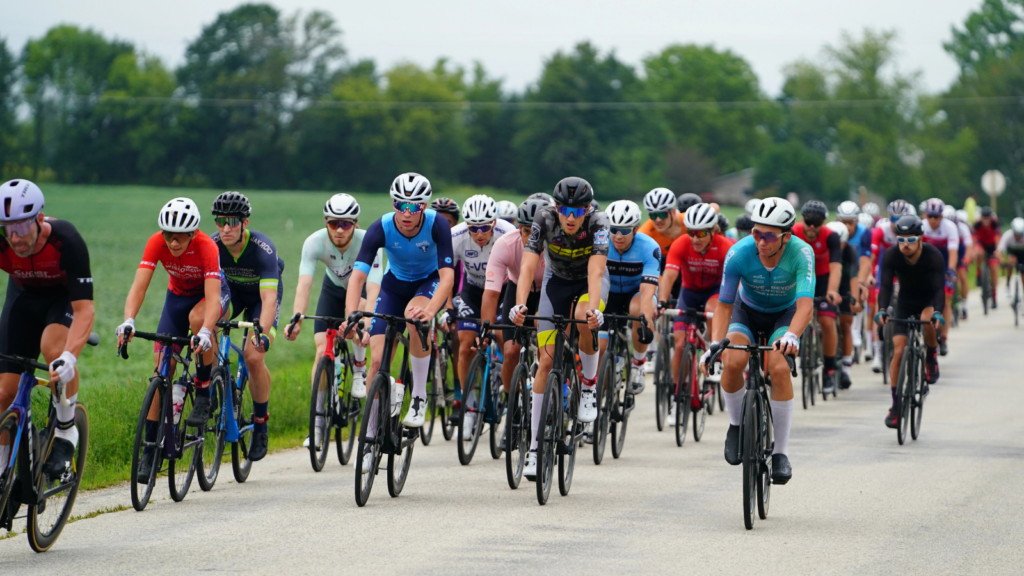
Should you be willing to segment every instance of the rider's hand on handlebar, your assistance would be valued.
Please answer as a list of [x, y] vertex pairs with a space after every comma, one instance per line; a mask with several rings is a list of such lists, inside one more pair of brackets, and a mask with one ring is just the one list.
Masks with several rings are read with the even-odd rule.
[[134, 318], [127, 318], [124, 322], [115, 329], [115, 334], [118, 339], [118, 346], [120, 346], [123, 342], [125, 331], [129, 332], [128, 340], [131, 341], [131, 333], [133, 333], [135, 329]]
[[425, 309], [418, 306], [409, 306], [406, 311], [406, 317], [417, 320], [429, 322], [431, 316]]
[[875, 316], [874, 320], [877, 325], [884, 326], [888, 322], [889, 318], [888, 312], [884, 310], [879, 310]]
[[50, 364], [50, 377], [51, 381], [55, 381], [59, 380], [61, 384], [67, 384], [73, 379], [76, 373], [75, 369], [77, 358], [70, 351], [64, 351], [59, 358]]
[[784, 355], [795, 356], [799, 351], [799, 337], [793, 333], [788, 331], [772, 345], [774, 349], [781, 351]]
[[527, 308], [524, 304], [519, 304], [512, 307], [509, 315], [511, 320], [515, 325], [519, 326], [523, 326], [525, 321], [525, 317], [527, 314]]
[[209, 329], [204, 327], [192, 338], [192, 350], [206, 352], [212, 347], [212, 335]]
[[292, 324], [286, 325], [285, 330], [285, 335], [287, 340], [292, 341], [296, 340], [301, 330], [301, 319]]
[[664, 312], [668, 307], [668, 302], [658, 301], [655, 308], [654, 317], [656, 319], [660, 318], [664, 313]]
[[837, 306], [841, 304], [843, 300], [842, 296], [838, 292], [834, 291], [828, 291], [826, 298], [830, 304]]
[[600, 328], [604, 321], [603, 314], [600, 310], [596, 309], [587, 310], [587, 319], [588, 327], [592, 330], [596, 330]]
[[[709, 375], [709, 368], [708, 364], [710, 360], [721, 348], [721, 344], [719, 341], [715, 341], [710, 344], [708, 348], [701, 357], [699, 361], [699, 365], [705, 377]], [[713, 374], [713, 368], [712, 366], [710, 374]]]
[[256, 331], [253, 331], [250, 337], [250, 344], [256, 347], [257, 351], [265, 353], [269, 350], [270, 344], [270, 340], [266, 333], [260, 332], [258, 340]]

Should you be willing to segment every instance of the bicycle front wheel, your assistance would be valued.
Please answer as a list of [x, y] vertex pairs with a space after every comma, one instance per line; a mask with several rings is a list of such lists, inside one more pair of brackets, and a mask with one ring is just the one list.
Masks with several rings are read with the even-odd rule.
[[675, 403], [675, 439], [678, 447], [682, 447], [685, 442], [691, 408], [692, 373], [694, 362], [694, 348], [688, 343], [684, 347], [679, 375], [679, 379], [673, 399]]
[[559, 374], [554, 372], [549, 374], [543, 398], [541, 422], [538, 432], [537, 465], [536, 491], [539, 504], [545, 505], [550, 494], [557, 455], [557, 445], [561, 438], [563, 425], [562, 418], [561, 384]]
[[254, 423], [253, 415], [254, 411], [252, 397], [245, 380], [235, 383], [235, 387], [230, 392], [234, 394], [234, 404], [235, 416], [239, 432], [238, 441], [232, 444], [232, 468], [235, 481], [243, 484], [247, 479], [252, 467], [252, 460], [249, 459], [248, 454]]
[[384, 435], [388, 433], [387, 426], [390, 420], [390, 383], [388, 375], [378, 372], [374, 377], [366, 398], [359, 437], [355, 475], [355, 497], [357, 505], [361, 507], [365, 505], [369, 497], [381, 458]]
[[[43, 495], [44, 499], [42, 503], [28, 508], [27, 529], [30, 546], [35, 552], [45, 552], [55, 543], [71, 514], [85, 468], [89, 437], [89, 423], [85, 406], [78, 402], [75, 409], [75, 424], [79, 434], [79, 440], [71, 464], [71, 468], [58, 477], [50, 478], [44, 473], [40, 473], [36, 483], [37, 494]], [[53, 438], [51, 438], [50, 445], [44, 453], [44, 463], [49, 454], [49, 449], [52, 448]]]
[[484, 417], [483, 402], [483, 393], [486, 356], [478, 353], [471, 361], [464, 384], [464, 390], [457, 432], [457, 448], [459, 460], [462, 465], [467, 465], [471, 463], [481, 435]]
[[671, 369], [671, 356], [670, 349], [672, 345], [669, 338], [665, 338], [659, 345], [656, 355], [655, 374], [655, 388], [656, 394], [655, 401], [657, 431], [662, 431], [667, 420], [669, 404], [672, 400], [671, 391], [673, 384]]
[[185, 394], [181, 417], [175, 428], [176, 435], [174, 439], [177, 458], [173, 458], [168, 461], [168, 482], [170, 494], [174, 502], [181, 502], [187, 494], [195, 474], [196, 466], [195, 447], [202, 439], [199, 428], [188, 426], [185, 420], [192, 410], [194, 401], [194, 391], [190, 390]]
[[571, 488], [578, 445], [577, 438], [582, 430], [583, 424], [579, 422], [578, 413], [580, 398], [580, 385], [573, 372], [570, 377], [571, 384], [568, 391], [569, 397], [560, 405], [565, 406], [561, 412], [563, 424], [560, 439], [558, 463], [559, 471], [559, 491], [562, 496], [567, 496]]
[[916, 376], [912, 393], [911, 416], [911, 436], [913, 440], [917, 440], [919, 435], [923, 414], [923, 406], [925, 399], [925, 395], [924, 391], [926, 384], [924, 380], [926, 372], [924, 354], [918, 354], [915, 360], [916, 366]]
[[315, 472], [321, 471], [326, 461], [329, 443], [331, 425], [334, 414], [334, 405], [337, 401], [337, 396], [332, 385], [332, 378], [334, 374], [334, 362], [325, 354], [318, 363], [312, 384], [308, 428], [308, 447], [311, 465]]
[[3, 516], [14, 482], [15, 466], [8, 466], [14, 447], [15, 441], [18, 435], [19, 417], [18, 413], [12, 410], [7, 410], [0, 415], [0, 517]]
[[197, 475], [197, 480], [201, 489], [205, 491], [211, 490], [216, 482], [221, 464], [225, 443], [225, 424], [223, 411], [224, 401], [224, 396], [229, 378], [228, 371], [221, 366], [214, 370], [211, 380], [210, 388], [212, 392], [211, 405], [211, 418], [200, 431], [203, 439], [202, 449], [195, 451]]
[[[163, 385], [163, 379], [159, 377], [150, 378], [149, 386], [144, 397], [137, 422], [131, 463], [130, 478], [130, 493], [133, 506], [136, 511], [142, 511], [147, 505], [154, 489], [157, 476], [161, 469], [163, 456], [162, 451], [164, 428], [157, 422], [151, 422], [146, 419], [154, 402], [160, 403], [160, 390]], [[146, 482], [140, 487], [138, 473], [140, 465], [145, 460], [151, 473]], [[146, 441], [146, 426], [151, 426], [156, 430], [155, 439], [151, 442]]]
[[914, 374], [915, 366], [909, 349], [905, 349], [901, 360], [896, 389], [898, 402], [897, 423], [898, 444], [903, 445], [906, 439], [909, 425], [912, 397], [912, 389], [915, 376]]
[[744, 398], [742, 424], [740, 436], [743, 482], [743, 507], [745, 528], [749, 530], [753, 528], [754, 515], [758, 504], [757, 486], [760, 469], [760, 456], [758, 452], [758, 445], [759, 423], [756, 393], [748, 390]]
[[606, 353], [601, 362], [597, 382], [597, 419], [594, 424], [592, 441], [593, 451], [593, 458], [595, 465], [600, 465], [603, 460], [606, 442], [610, 426], [614, 399], [613, 392], [615, 373], [615, 353]]
[[528, 451], [530, 442], [530, 404], [529, 393], [527, 389], [527, 368], [519, 364], [513, 372], [508, 404], [508, 413], [505, 424], [506, 449], [505, 454], [507, 479], [511, 489], [517, 489], [521, 481], [526, 455]]

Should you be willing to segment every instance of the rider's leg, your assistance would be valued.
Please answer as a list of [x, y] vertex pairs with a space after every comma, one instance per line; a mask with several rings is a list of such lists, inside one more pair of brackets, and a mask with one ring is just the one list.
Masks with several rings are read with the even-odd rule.
[[[41, 351], [47, 365], [60, 357], [65, 348], [69, 332], [68, 328], [60, 324], [50, 324], [44, 329], [41, 341]], [[54, 401], [58, 423], [73, 422], [75, 415], [75, 403], [77, 399], [79, 384], [79, 374], [76, 369], [76, 375], [66, 386], [65, 395], [70, 405], [65, 406], [59, 402]], [[78, 434], [77, 428], [73, 427], [68, 429], [57, 429], [55, 433], [56, 438], [63, 438], [77, 446]]]
[[768, 372], [772, 381], [770, 402], [772, 413], [774, 436], [774, 447], [773, 454], [779, 454], [788, 455], [788, 443], [794, 406], [794, 396], [789, 365], [782, 353], [777, 351], [771, 351], [767, 355]]
[[543, 330], [538, 335], [539, 350], [538, 355], [538, 368], [532, 389], [531, 424], [531, 450], [537, 450], [539, 433], [543, 407], [543, 397], [546, 390], [546, 381], [553, 366], [554, 344], [554, 331], [545, 334]]
[[825, 370], [835, 370], [835, 359], [838, 342], [838, 336], [835, 317], [819, 312], [818, 317], [822, 332], [822, 340], [824, 359], [824, 366]]
[[842, 358], [842, 369], [846, 376], [850, 378], [850, 371], [853, 361], [853, 352], [854, 346], [852, 329], [854, 317], [852, 314], [848, 314], [842, 313], [839, 318], [840, 329], [843, 335]]
[[907, 336], [904, 334], [893, 335], [893, 356], [890, 365], [890, 381], [893, 405], [896, 406], [896, 389], [901, 360], [906, 344]]
[[994, 257], [988, 259], [988, 264], [990, 272], [990, 284], [992, 288], [992, 298], [993, 306], [995, 306], [996, 300], [996, 287], [998, 283], [998, 262]]
[[504, 360], [502, 365], [501, 374], [504, 389], [507, 394], [510, 390], [512, 374], [520, 359], [520, 346], [514, 341], [509, 339], [504, 342], [503, 352]]
[[0, 376], [0, 413], [7, 410], [13, 402], [16, 396], [20, 379], [20, 374], [14, 373], [2, 373]]
[[474, 346], [474, 341], [479, 331], [471, 330], [458, 330], [458, 371], [460, 379], [464, 384], [467, 380], [467, 373], [471, 362], [477, 352], [473, 350]]
[[[428, 341], [426, 350], [424, 350], [420, 339], [420, 335], [415, 326], [411, 324], [407, 326], [410, 345], [409, 353], [413, 384], [412, 396], [425, 402], [427, 397], [426, 387], [429, 370], [430, 346]], [[406, 308], [405, 315], [409, 317], [409, 309], [413, 307], [426, 308], [430, 301], [429, 297], [420, 295], [412, 298]], [[460, 331], [460, 340], [463, 335]]]
[[[744, 374], [750, 354], [740, 350], [726, 349], [721, 356], [723, 372], [721, 378], [721, 385], [731, 426], [739, 426], [742, 418], [742, 409], [744, 393]], [[740, 345], [746, 345], [750, 343], [750, 338], [742, 332], [730, 332], [727, 336], [731, 344]]]

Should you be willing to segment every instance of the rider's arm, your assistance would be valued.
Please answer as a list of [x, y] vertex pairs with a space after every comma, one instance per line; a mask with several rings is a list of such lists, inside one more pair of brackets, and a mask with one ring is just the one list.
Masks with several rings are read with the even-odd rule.
[[494, 291], [489, 289], [485, 289], [482, 296], [481, 307], [481, 320], [490, 321], [493, 325], [496, 321], [498, 304], [499, 300], [500, 292]]
[[676, 280], [680, 274], [683, 265], [684, 243], [688, 241], [688, 237], [682, 236], [672, 243], [665, 258], [665, 268], [661, 275], [658, 287], [658, 296], [662, 301], [666, 301], [670, 298], [672, 289]]
[[[363, 287], [366, 282], [367, 274], [357, 268], [353, 270], [350, 276], [347, 289], [345, 309], [350, 312], [360, 310], [359, 306]], [[369, 289], [367, 295], [368, 304], [370, 300]], [[377, 300], [374, 298], [374, 302]]]
[[801, 297], [796, 299], [796, 310], [790, 323], [788, 331], [799, 337], [810, 322], [814, 306], [812, 297]]
[[144, 267], [137, 268], [136, 275], [125, 302], [124, 317], [126, 320], [130, 318], [134, 319], [140, 310], [145, 298], [146, 292], [156, 270]]
[[368, 275], [372, 272], [375, 261], [379, 264], [378, 253], [385, 245], [385, 235], [381, 221], [377, 220], [366, 230], [347, 285], [346, 309], [350, 314], [355, 311], [360, 310], [359, 306], [363, 287], [367, 281]]
[[91, 333], [95, 317], [95, 310], [93, 298], [93, 280], [91, 272], [89, 253], [86, 244], [77, 231], [69, 225], [61, 227], [62, 233], [64, 228], [71, 228], [61, 240], [62, 247], [61, 266], [67, 275], [68, 291], [74, 315], [64, 349], [78, 358]]
[[[305, 240], [302, 248], [298, 279], [293, 306], [293, 314], [306, 314], [308, 308], [310, 291], [316, 269], [317, 261], [321, 258], [323, 244], [320, 238], [320, 232], [315, 232]], [[296, 324], [301, 325], [301, 317]]]
[[826, 244], [829, 251], [829, 280], [828, 291], [838, 293], [840, 283], [842, 274], [841, 247], [841, 243], [838, 234], [831, 233], [826, 240]]
[[888, 307], [891, 301], [893, 288], [894, 272], [894, 268], [897, 249], [894, 247], [887, 250], [882, 258], [881, 271], [881, 283], [877, 300], [878, 306], [878, 310], [885, 311]]
[[942, 261], [941, 255], [931, 251], [932, 258], [927, 269], [929, 277], [929, 285], [932, 291], [930, 301], [934, 311], [940, 312], [944, 310], [945, 304], [945, 281], [946, 263]]
[[65, 350], [73, 354], [76, 358], [80, 355], [90, 336], [95, 318], [95, 309], [93, 300], [76, 300], [71, 302], [74, 317], [71, 324], [65, 346]]
[[723, 265], [723, 274], [720, 289], [719, 299], [712, 322], [712, 334], [711, 341], [718, 342], [725, 338], [737, 295], [742, 273], [741, 266], [736, 256], [737, 252], [737, 246], [742, 246], [742, 241], [729, 249]]
[[603, 279], [606, 272], [607, 264], [607, 256], [602, 256], [592, 255], [588, 262], [588, 300], [586, 309], [591, 310], [598, 310], [601, 298]]
[[[221, 297], [221, 278], [206, 278], [204, 281], [204, 292], [206, 301], [205, 312], [203, 327], [214, 333], [216, 329], [216, 323], [222, 313], [220, 305]], [[275, 296], [274, 305], [269, 308], [272, 314], [276, 309], [276, 289]], [[264, 303], [264, 314], [268, 308]], [[271, 315], [271, 324], [274, 318]]]
[[[653, 321], [655, 308], [654, 300], [655, 292], [659, 284], [659, 278], [661, 258], [661, 248], [655, 241], [649, 242], [648, 255], [645, 255], [640, 287], [641, 305], [641, 313], [645, 315], [649, 325]], [[671, 291], [671, 284], [668, 290]]]
[[639, 291], [641, 312], [647, 320], [650, 327], [654, 317], [655, 308], [654, 307], [655, 285], [650, 283], [641, 283]]
[[278, 313], [277, 298], [277, 287], [273, 288], [261, 288], [259, 292], [262, 305], [259, 321], [261, 332], [269, 335], [273, 329], [274, 321]]
[[[304, 314], [308, 311], [309, 295], [313, 279], [313, 275], [300, 275], [297, 284], [293, 307], [293, 314]], [[261, 297], [262, 299], [262, 290]]]
[[531, 283], [523, 280], [534, 278], [535, 273], [540, 260], [540, 255], [526, 249], [523, 254], [519, 277], [521, 281], [517, 284], [516, 299], [516, 305], [525, 305], [530, 294], [531, 290]]
[[371, 265], [371, 269], [365, 282], [366, 297], [363, 311], [372, 312], [375, 310], [377, 299], [380, 292], [381, 284], [386, 263], [386, 258], [384, 255], [383, 250], [379, 250], [376, 257]]
[[440, 282], [425, 310], [428, 316], [435, 316], [450, 298], [454, 284], [455, 277], [454, 270], [454, 254], [450, 223], [444, 218], [439, 216], [434, 219], [432, 231], [432, 238], [437, 247], [437, 263]]

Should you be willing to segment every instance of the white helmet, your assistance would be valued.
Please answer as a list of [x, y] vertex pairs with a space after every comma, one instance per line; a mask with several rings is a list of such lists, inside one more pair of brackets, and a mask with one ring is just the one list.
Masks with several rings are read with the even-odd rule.
[[946, 205], [941, 199], [936, 198], [932, 198], [925, 201], [923, 204], [922, 212], [929, 215], [942, 215]]
[[761, 224], [781, 228], [785, 231], [789, 230], [796, 220], [796, 214], [795, 210], [790, 202], [781, 198], [768, 198], [763, 200], [758, 206], [756, 210], [751, 216], [752, 221], [756, 224]]
[[653, 189], [645, 195], [643, 203], [645, 209], [649, 212], [665, 211], [676, 208], [676, 195], [670, 190], [666, 188], [661, 187]]
[[962, 209], [958, 209], [956, 212], [956, 218], [957, 222], [960, 222], [966, 224], [968, 223], [968, 216], [966, 211]]
[[860, 213], [860, 209], [856, 203], [852, 201], [845, 201], [840, 203], [837, 209], [837, 218], [841, 220], [846, 219], [850, 220], [857, 219]]
[[497, 216], [502, 219], [513, 222], [518, 218], [518, 206], [512, 202], [505, 200], [497, 201]]
[[946, 204], [943, 210], [943, 217], [948, 220], [956, 222], [956, 209], [952, 205]]
[[919, 203], [918, 208], [918, 212], [923, 214], [926, 213], [927, 209], [927, 205], [928, 201], [924, 200]]
[[340, 193], [332, 196], [325, 204], [323, 212], [324, 216], [328, 218], [333, 218], [356, 219], [359, 217], [361, 210], [359, 205], [355, 198], [348, 194]]
[[620, 200], [611, 203], [607, 208], [606, 212], [609, 218], [611, 226], [618, 227], [634, 227], [639, 226], [642, 216], [639, 206], [634, 202], [627, 200]]
[[44, 197], [42, 192], [36, 184], [24, 179], [17, 179], [6, 182], [0, 187], [0, 198], [2, 202], [0, 214], [0, 222], [12, 222], [34, 218], [40, 213], [44, 206]]
[[1011, 222], [1011, 228], [1013, 232], [1016, 236], [1024, 235], [1024, 218], [1016, 217]]
[[874, 224], [874, 219], [871, 215], [864, 212], [861, 212], [858, 217], [859, 224], [870, 230]]
[[464, 204], [462, 210], [462, 217], [467, 224], [489, 224], [493, 222], [497, 216], [498, 212], [497, 206], [493, 199], [485, 195], [476, 195], [469, 198]]
[[841, 222], [835, 221], [827, 224], [826, 226], [835, 233], [839, 235], [841, 244], [848, 242], [849, 236], [849, 231], [846, 225]]
[[432, 195], [432, 190], [429, 180], [417, 173], [410, 172], [397, 176], [391, 185], [390, 192], [391, 198], [396, 201], [423, 204], [429, 203]]
[[907, 213], [917, 216], [918, 214], [917, 210], [910, 204], [908, 202], [907, 207]]
[[705, 230], [712, 229], [718, 222], [718, 214], [710, 204], [705, 203], [701, 203], [690, 207], [686, 212], [684, 216], [684, 226], [689, 230]]
[[180, 197], [171, 200], [161, 209], [158, 220], [159, 227], [164, 231], [174, 233], [191, 233], [199, 228], [201, 217], [197, 206], [190, 198]]
[[746, 202], [744, 209], [747, 214], [753, 214], [761, 200], [756, 198], [752, 198]]
[[866, 202], [862, 208], [862, 212], [867, 214], [873, 217], [878, 217], [880, 211], [879, 207], [876, 203], [872, 202]]

